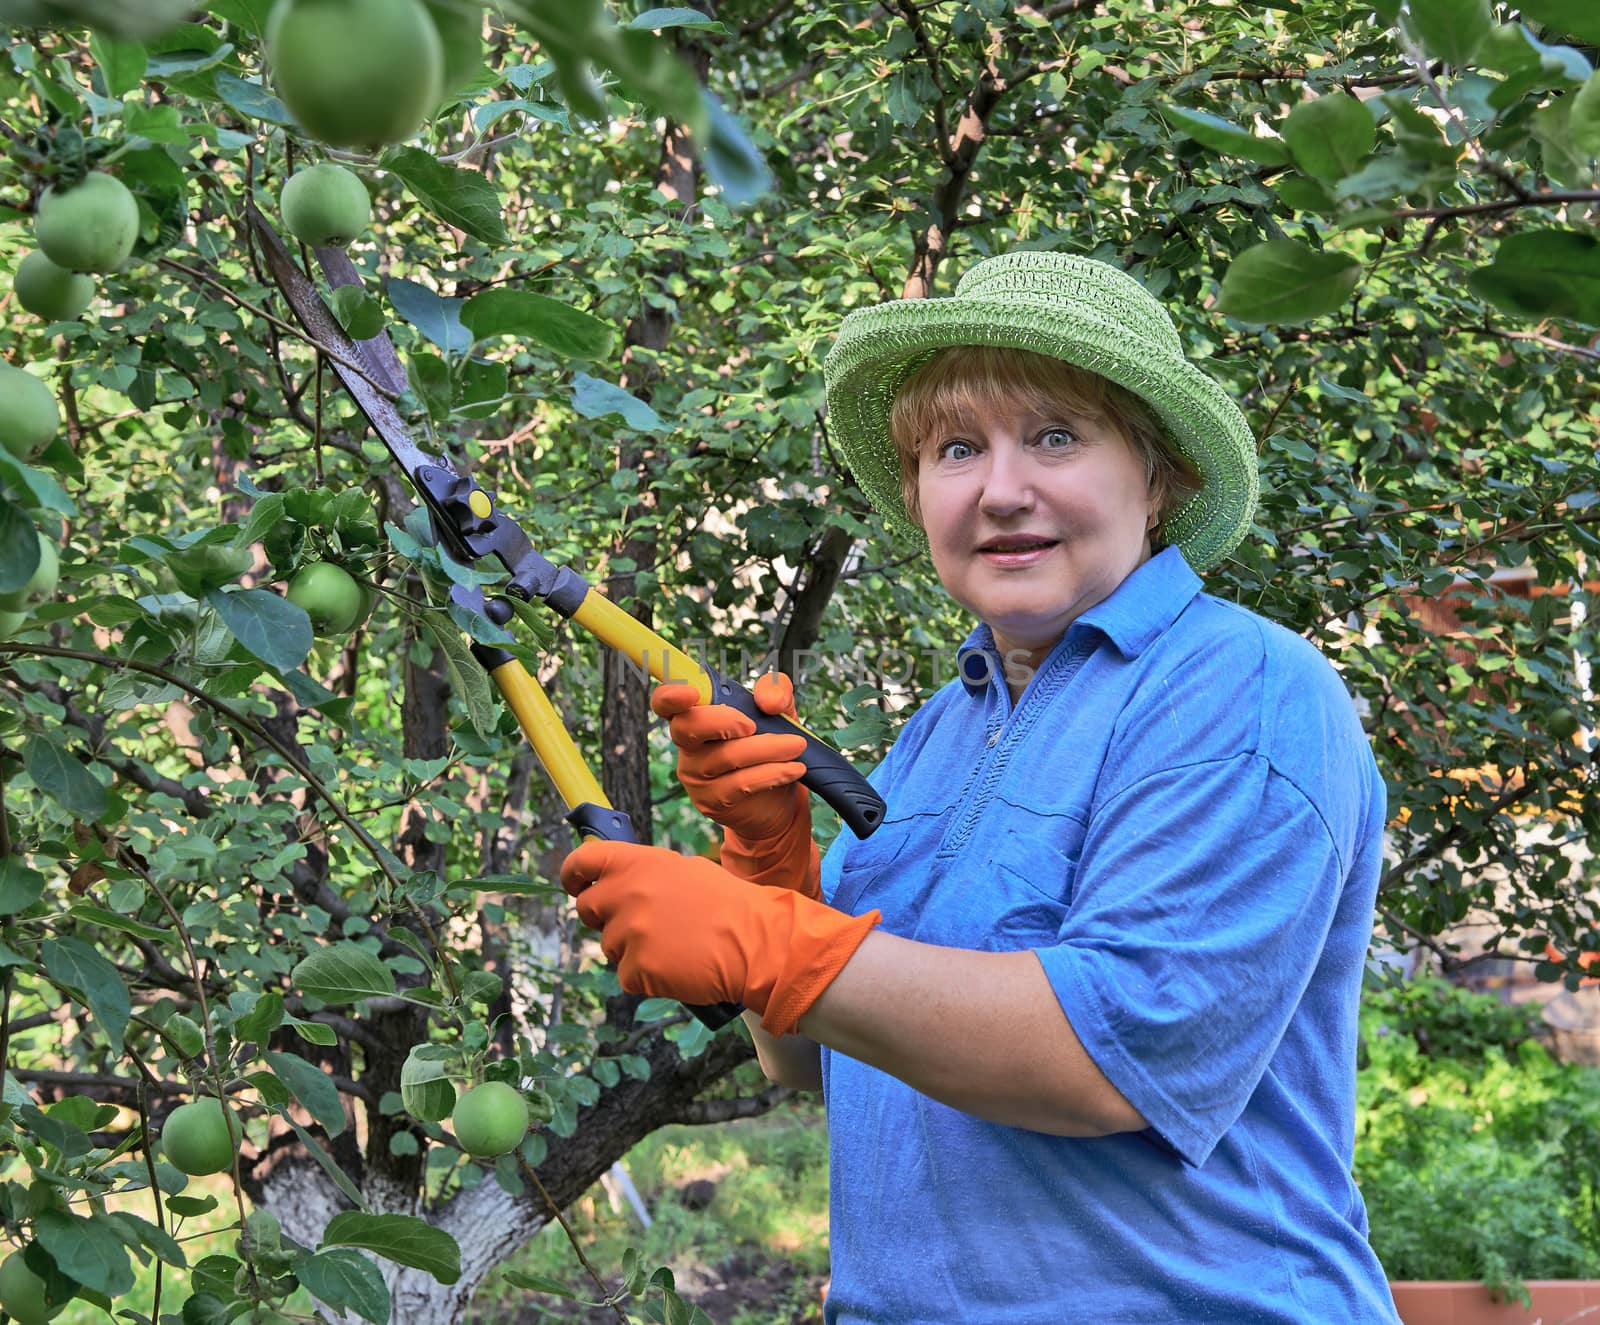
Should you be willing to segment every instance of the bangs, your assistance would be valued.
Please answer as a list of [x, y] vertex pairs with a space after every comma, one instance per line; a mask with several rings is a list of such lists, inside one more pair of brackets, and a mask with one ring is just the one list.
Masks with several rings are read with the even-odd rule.
[[1102, 424], [1128, 412], [1110, 394], [1118, 389], [1104, 378], [1058, 359], [1031, 352], [991, 346], [953, 346], [940, 350], [909, 377], [896, 396], [888, 425], [904, 469], [909, 460], [913, 468], [920, 451], [936, 435], [956, 427], [965, 419], [1019, 406], [1042, 412], [1063, 410]]

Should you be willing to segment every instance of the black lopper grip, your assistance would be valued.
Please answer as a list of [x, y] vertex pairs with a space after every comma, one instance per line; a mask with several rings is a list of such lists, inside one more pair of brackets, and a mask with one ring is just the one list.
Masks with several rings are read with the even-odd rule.
[[845, 824], [859, 840], [870, 836], [883, 822], [885, 802], [860, 772], [838, 751], [800, 725], [785, 717], [766, 714], [758, 705], [750, 690], [706, 667], [712, 690], [711, 702], [730, 706], [751, 718], [760, 733], [795, 734], [803, 736], [807, 744], [800, 758], [807, 768], [801, 783], [836, 810]]
[[[585, 802], [571, 809], [565, 817], [583, 837], [597, 837], [603, 840], [636, 843], [637, 838], [627, 814], [612, 808]], [[739, 1016], [743, 1009], [736, 1003], [727, 1002], [711, 1006], [685, 1005], [691, 1013], [711, 1031], [715, 1032]]]

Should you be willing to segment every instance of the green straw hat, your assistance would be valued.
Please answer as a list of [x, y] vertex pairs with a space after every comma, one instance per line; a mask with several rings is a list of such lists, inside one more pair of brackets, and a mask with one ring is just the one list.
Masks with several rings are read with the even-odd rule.
[[1245, 417], [1231, 395], [1188, 361], [1173, 323], [1163, 306], [1129, 275], [1108, 264], [1068, 253], [1023, 251], [985, 259], [969, 268], [950, 297], [891, 301], [849, 313], [824, 364], [829, 425], [857, 482], [893, 531], [927, 547], [927, 538], [904, 508], [899, 460], [888, 426], [894, 400], [905, 381], [939, 349], [950, 346], [995, 346], [1030, 351], [1063, 360], [1119, 384], [1150, 405], [1169, 441], [1196, 467], [1203, 488], [1166, 514], [1165, 533], [1197, 571], [1223, 559], [1248, 532], [1259, 489], [1255, 443]]

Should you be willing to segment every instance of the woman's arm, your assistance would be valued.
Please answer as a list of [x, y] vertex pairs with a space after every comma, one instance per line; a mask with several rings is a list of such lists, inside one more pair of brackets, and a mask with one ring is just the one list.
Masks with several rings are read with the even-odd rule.
[[[752, 886], [704, 858], [684, 856], [665, 849], [591, 838], [564, 860], [560, 876], [584, 923], [601, 930], [601, 946], [626, 990], [696, 1005], [737, 999], [759, 1014], [770, 1031], [795, 1032], [893, 1075], [935, 1099], [989, 1121], [1060, 1135], [1088, 1137], [1141, 1129], [1147, 1122], [1108, 1081], [1081, 1045], [1035, 952], [978, 952], [917, 943], [873, 929], [878, 913], [850, 916], [790, 890]], [[773, 1079], [815, 1087], [810, 1048], [789, 1050], [780, 1040], [762, 1063]]]
[[802, 1037], [879, 1068], [940, 1102], [988, 1121], [1063, 1136], [1091, 1137], [1144, 1129], [1148, 1123], [1107, 1079], [1087, 1053], [1064, 1013], [1036, 956], [1030, 951], [991, 953], [918, 944], [875, 929], [799, 1022]]
[[770, 1082], [798, 1090], [817, 1091], [822, 1087], [819, 1045], [807, 1036], [799, 1034], [773, 1036], [761, 1028], [759, 1014], [747, 1011], [743, 1017], [751, 1033], [760, 1066]]

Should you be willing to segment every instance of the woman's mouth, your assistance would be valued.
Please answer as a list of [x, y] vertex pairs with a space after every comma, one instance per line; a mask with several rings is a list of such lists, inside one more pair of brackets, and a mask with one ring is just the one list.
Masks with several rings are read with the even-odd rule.
[[1029, 566], [1041, 560], [1058, 544], [1058, 540], [1029, 536], [1018, 536], [991, 540], [979, 547], [978, 552], [988, 564], [1000, 568], [1017, 568]]

